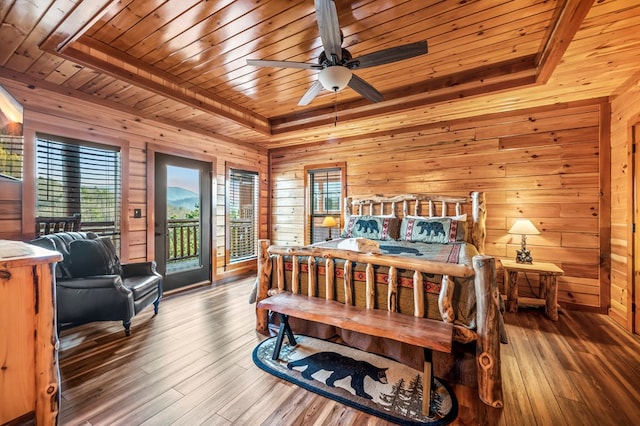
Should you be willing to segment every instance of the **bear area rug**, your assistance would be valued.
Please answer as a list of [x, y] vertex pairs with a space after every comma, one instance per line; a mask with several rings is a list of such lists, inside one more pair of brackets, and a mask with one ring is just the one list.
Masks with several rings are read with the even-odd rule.
[[422, 416], [422, 405], [423, 383], [421, 372], [390, 359], [339, 344], [301, 335], [294, 335], [298, 344], [292, 347], [284, 343], [278, 361], [271, 360], [276, 338], [272, 337], [263, 341], [254, 349], [253, 360], [258, 367], [271, 374], [326, 397], [392, 422], [404, 425], [446, 425], [456, 419], [458, 409], [455, 395], [436, 378], [432, 390], [429, 416]]

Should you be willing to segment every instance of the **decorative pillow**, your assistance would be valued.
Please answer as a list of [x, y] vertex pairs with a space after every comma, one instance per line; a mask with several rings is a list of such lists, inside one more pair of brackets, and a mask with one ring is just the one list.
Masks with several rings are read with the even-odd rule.
[[439, 243], [465, 242], [466, 222], [451, 219], [446, 217], [430, 218], [404, 217], [400, 229], [400, 240], [418, 242]]
[[122, 270], [118, 256], [115, 247], [110, 239], [106, 237], [102, 237], [95, 239], [83, 239], [75, 240], [70, 243], [71, 273], [72, 277], [77, 278], [100, 275], [122, 275]]
[[375, 216], [365, 216], [354, 215], [349, 217], [340, 236], [346, 238], [354, 238], [358, 237], [367, 238], [373, 240], [395, 240], [398, 238], [399, 224], [399, 220], [397, 217]]

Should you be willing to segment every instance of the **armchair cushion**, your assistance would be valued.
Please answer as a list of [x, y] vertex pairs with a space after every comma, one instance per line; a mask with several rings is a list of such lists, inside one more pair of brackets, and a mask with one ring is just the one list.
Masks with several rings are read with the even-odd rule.
[[156, 261], [148, 261], [146, 262], [141, 262], [125, 264], [122, 264], [122, 276], [125, 278], [131, 277], [153, 275], [157, 275], [156, 268]]
[[75, 278], [102, 275], [122, 275], [122, 270], [118, 256], [117, 256], [115, 247], [109, 238], [102, 237], [95, 239], [81, 239], [72, 241], [69, 245], [70, 258], [71, 258], [70, 268], [71, 276]]

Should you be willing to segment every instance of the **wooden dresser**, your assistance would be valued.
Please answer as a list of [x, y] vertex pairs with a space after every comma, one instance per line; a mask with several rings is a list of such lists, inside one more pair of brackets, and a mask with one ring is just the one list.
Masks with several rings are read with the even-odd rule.
[[58, 252], [44, 249], [19, 242], [0, 240], [0, 425], [16, 419], [34, 421], [39, 425], [56, 425], [59, 406], [59, 374], [57, 358], [58, 342], [55, 324], [55, 298], [54, 265], [63, 258]]

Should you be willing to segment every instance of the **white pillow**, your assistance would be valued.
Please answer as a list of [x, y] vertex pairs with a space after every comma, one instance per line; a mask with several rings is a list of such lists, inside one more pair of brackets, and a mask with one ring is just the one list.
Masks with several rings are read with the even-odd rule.
[[467, 215], [465, 212], [465, 214], [450, 216], [435, 216], [431, 217], [427, 216], [418, 216], [408, 215], [407, 218], [410, 219], [421, 219], [425, 220], [441, 218], [441, 217], [459, 221], [466, 222], [467, 220]]

